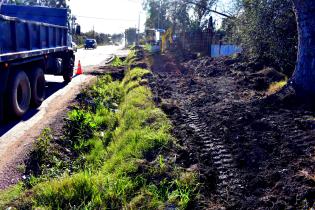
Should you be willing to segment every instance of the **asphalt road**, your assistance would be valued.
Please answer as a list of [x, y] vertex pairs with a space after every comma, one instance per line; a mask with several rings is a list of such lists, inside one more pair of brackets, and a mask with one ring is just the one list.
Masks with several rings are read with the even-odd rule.
[[[75, 62], [75, 69], [77, 68], [78, 62], [79, 60], [84, 70], [85, 71], [91, 71], [92, 67], [98, 66], [99, 65], [103, 65], [108, 58], [115, 54], [117, 55], [121, 54], [124, 55], [128, 52], [121, 50], [123, 46], [99, 46], [97, 49], [93, 50], [89, 49], [89, 50], [82, 49], [78, 49], [78, 50], [75, 54], [76, 59]], [[48, 84], [51, 83], [63, 83], [63, 79], [61, 76], [45, 75], [46, 81]], [[52, 92], [49, 89], [48, 92]], [[1, 132], [0, 130], [0, 134], [1, 136]]]
[[[38, 121], [41, 119], [40, 115], [42, 115], [43, 110], [52, 108], [49, 104], [59, 95], [65, 95], [68, 91], [72, 89], [80, 86], [80, 83], [84, 82], [89, 76], [85, 75], [75, 76], [72, 82], [68, 85], [64, 85], [62, 76], [45, 75], [46, 81], [46, 99], [42, 106], [35, 110], [35, 109], [30, 110], [21, 120], [13, 120], [3, 125], [0, 125], [0, 160], [1, 158], [1, 145], [2, 140], [8, 140], [11, 136], [17, 138], [33, 125], [33, 121]], [[100, 46], [94, 50], [89, 50], [79, 49], [75, 55], [76, 59], [75, 63], [76, 65], [74, 73], [75, 74], [79, 59], [84, 71], [93, 71], [93, 67], [96, 67], [100, 65], [103, 65], [105, 61], [115, 54], [125, 54], [128, 52], [121, 50], [122, 46]]]
[[[41, 130], [48, 126], [50, 122], [61, 112], [65, 109], [70, 102], [74, 100], [75, 96], [79, 93], [83, 86], [90, 82], [95, 77], [90, 74], [83, 74], [73, 78], [72, 82], [67, 85], [63, 82], [62, 76], [45, 75], [46, 81], [46, 99], [38, 109], [31, 109], [21, 120], [12, 120], [4, 125], [0, 125], [0, 189], [7, 186], [11, 183], [16, 183], [18, 179], [18, 175], [14, 172], [11, 173], [12, 168], [17, 167], [17, 164], [20, 164], [27, 155], [25, 151], [30, 149], [36, 137], [40, 134]], [[87, 50], [79, 49], [76, 55], [76, 65], [80, 59], [84, 72], [90, 72], [98, 66], [103, 64], [114, 54], [123, 55], [127, 54], [127, 51], [123, 51], [121, 46], [101, 46], [94, 50]]]

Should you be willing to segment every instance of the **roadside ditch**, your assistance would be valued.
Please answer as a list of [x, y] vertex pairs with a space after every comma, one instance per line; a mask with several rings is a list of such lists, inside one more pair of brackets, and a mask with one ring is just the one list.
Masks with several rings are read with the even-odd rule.
[[97, 73], [98, 78], [95, 84], [81, 92], [65, 116], [64, 123], [60, 126], [44, 129], [35, 144], [34, 149], [24, 167], [24, 180], [16, 185], [0, 192], [0, 208], [32, 209], [37, 207], [41, 209], [172, 209], [190, 209], [196, 206], [199, 186], [197, 180], [197, 170], [192, 167], [183, 167], [177, 164], [177, 153], [181, 147], [172, 135], [172, 125], [166, 114], [156, 106], [154, 97], [148, 85], [152, 75], [150, 71], [139, 67], [137, 62], [143, 58], [142, 50], [136, 49], [123, 61], [115, 59], [111, 66], [102, 67]]

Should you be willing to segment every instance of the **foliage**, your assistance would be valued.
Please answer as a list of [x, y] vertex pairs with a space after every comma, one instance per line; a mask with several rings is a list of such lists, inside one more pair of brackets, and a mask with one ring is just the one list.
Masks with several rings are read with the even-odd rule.
[[135, 61], [136, 57], [136, 51], [133, 46], [130, 50], [130, 52], [127, 57], [125, 61], [124, 62], [125, 65], [129, 67], [130, 67], [133, 62]]
[[201, 28], [205, 28], [209, 25], [208, 20], [210, 17], [210, 10], [215, 6], [218, 1], [219, 0], [187, 0], [183, 2], [189, 2], [192, 6], [194, 13], [192, 24], [195, 29]]
[[150, 71], [145, 69], [137, 68], [134, 69], [127, 74], [124, 78], [122, 82], [122, 85], [126, 86], [125, 87], [133, 81], [136, 82], [140, 82], [144, 76], [148, 75], [149, 73], [150, 75]]
[[153, 47], [149, 44], [145, 44], [144, 49], [146, 52], [151, 52], [152, 48]]
[[[143, 83], [144, 77], [151, 72], [144, 69], [137, 68], [127, 71], [123, 81], [114, 81], [107, 75], [101, 78], [89, 89], [82, 94], [83, 100], [88, 102], [81, 104], [69, 113], [65, 128], [65, 136], [60, 143], [76, 154], [75, 159], [70, 165], [79, 169], [71, 173], [65, 173], [57, 177], [52, 175], [51, 179], [32, 178], [32, 185], [27, 185], [31, 188], [25, 192], [23, 188], [5, 199], [4, 207], [28, 208], [51, 209], [163, 209], [170, 207], [183, 209], [188, 208], [197, 191], [196, 177], [194, 173], [187, 172], [157, 153], [170, 145], [172, 141], [171, 132], [171, 124], [167, 117], [160, 109], [155, 106], [150, 88]], [[46, 151], [52, 149], [46, 146], [51, 140], [48, 129], [40, 141], [40, 151]], [[146, 157], [154, 157], [152, 162], [147, 162]], [[130, 62], [135, 57], [133, 52], [129, 57]], [[48, 152], [44, 155], [53, 154]]]
[[24, 188], [22, 183], [18, 183], [18, 184], [11, 187], [5, 190], [1, 191], [0, 192], [0, 207], [1, 209], [5, 209], [5, 205], [10, 202], [11, 202], [19, 197], [22, 193]]
[[235, 20], [226, 20], [223, 28], [225, 28], [229, 35], [229, 40], [232, 42], [241, 44], [247, 55], [258, 58], [268, 65], [269, 63], [289, 76], [292, 74], [295, 66], [297, 46], [297, 36], [296, 21], [294, 13], [292, 9], [292, 2], [288, 0], [238, 0], [242, 9], [240, 13]]
[[146, 28], [156, 28], [167, 29], [172, 27], [174, 32], [182, 32], [190, 30], [199, 30], [205, 28], [208, 24], [208, 20], [210, 16], [210, 9], [214, 7], [218, 0], [186, 0], [182, 1], [160, 0], [162, 1], [154, 0], [145, 0], [144, 3], [144, 9], [147, 11], [148, 15], [146, 22]]
[[114, 59], [111, 63], [111, 65], [114, 67], [119, 67], [124, 65], [124, 62], [117, 56], [116, 55]]
[[148, 0], [144, 2], [144, 7], [147, 11], [148, 15], [148, 17], [145, 24], [146, 26], [146, 28], [158, 28], [165, 29], [171, 26], [171, 23], [168, 17], [167, 18], [167, 14], [169, 7], [169, 0]]
[[[86, 170], [59, 180], [55, 180], [37, 185], [33, 190], [36, 205], [44, 207], [68, 209], [75, 205], [80, 208], [107, 208], [112, 209], [132, 207], [145, 207], [152, 209], [165, 207], [165, 203], [169, 203], [182, 208], [186, 208], [191, 200], [194, 192], [193, 184], [195, 179], [189, 174], [190, 178], [186, 180], [181, 178], [183, 173], [173, 174], [174, 180], [166, 177], [159, 183], [150, 182], [147, 178], [152, 176], [150, 170], [138, 174], [139, 168], [146, 165], [141, 165], [141, 161], [148, 152], [167, 145], [170, 141], [170, 123], [162, 111], [156, 108], [152, 99], [152, 94], [148, 87], [139, 85], [126, 93], [117, 113], [118, 122], [116, 127], [113, 131], [113, 138], [106, 147], [104, 144], [97, 144], [101, 139], [93, 138], [86, 142], [94, 142], [92, 149], [85, 154], [88, 160]], [[128, 72], [122, 84], [127, 87], [129, 83], [134, 82], [139, 80], [149, 72], [142, 69], [136, 69]], [[161, 167], [166, 167], [164, 162], [159, 155], [159, 163]], [[163, 173], [159, 176], [166, 176]], [[147, 201], [143, 203], [143, 198]], [[187, 180], [192, 183], [186, 183]]]
[[27, 5], [35, 5], [46, 6], [56, 8], [67, 8], [67, 5], [66, 0], [58, 0], [60, 1], [52, 0], [9, 0], [8, 3], [13, 4], [22, 5], [20, 4]]

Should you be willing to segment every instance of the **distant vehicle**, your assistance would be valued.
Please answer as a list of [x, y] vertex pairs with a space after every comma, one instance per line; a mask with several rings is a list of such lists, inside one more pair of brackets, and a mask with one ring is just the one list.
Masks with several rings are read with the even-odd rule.
[[162, 35], [165, 34], [166, 31], [163, 29], [147, 29], [145, 32], [145, 36], [147, 44], [154, 45], [160, 45], [161, 43]]
[[72, 48], [74, 52], [77, 52], [78, 48], [77, 50], [77, 46], [75, 42], [70, 43], [72, 44]]
[[147, 29], [145, 32], [146, 45], [147, 43], [150, 47], [150, 51], [153, 53], [155, 53], [160, 52], [161, 48], [162, 40], [162, 38], [166, 31], [163, 29]]
[[45, 74], [62, 75], [66, 83], [70, 82], [72, 78], [75, 57], [73, 50], [70, 45], [71, 41], [71, 37], [68, 33], [67, 20], [68, 16], [67, 9], [61, 9], [33, 6], [23, 6], [2, 4], [0, 8], [0, 104], [0, 122], [4, 116], [13, 117], [21, 117], [28, 111], [30, 106], [39, 107], [45, 98]]
[[97, 48], [97, 43], [95, 39], [86, 39], [85, 42], [85, 46], [84, 44], [86, 50], [87, 49], [92, 49], [90, 48], [95, 49]]

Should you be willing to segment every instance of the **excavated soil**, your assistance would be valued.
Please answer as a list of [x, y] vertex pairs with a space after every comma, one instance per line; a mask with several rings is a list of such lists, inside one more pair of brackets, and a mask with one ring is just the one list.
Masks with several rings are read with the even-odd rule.
[[314, 154], [315, 138], [315, 122], [314, 111], [286, 93], [280, 93], [276, 96], [266, 98], [266, 89], [271, 82], [283, 80], [285, 76], [274, 69], [266, 67], [262, 64], [248, 61], [244, 62], [241, 56], [233, 59], [225, 57], [216, 59], [205, 57], [181, 62], [171, 54], [147, 56], [146, 60], [153, 72], [151, 87], [155, 95], [156, 102], [172, 119], [174, 126], [174, 134], [179, 140], [181, 148], [177, 162], [186, 167], [197, 166], [200, 172], [201, 194], [196, 208], [201, 209], [305, 209], [312, 207], [315, 201], [315, 159]]

